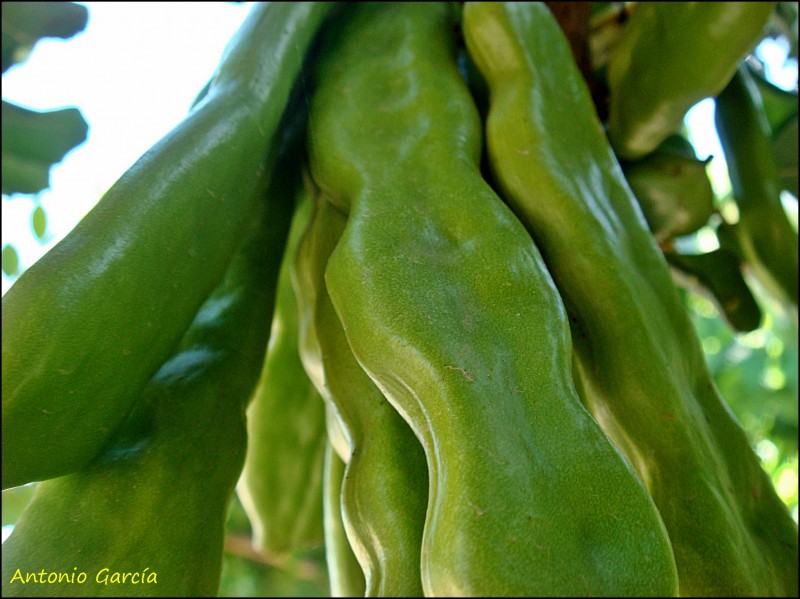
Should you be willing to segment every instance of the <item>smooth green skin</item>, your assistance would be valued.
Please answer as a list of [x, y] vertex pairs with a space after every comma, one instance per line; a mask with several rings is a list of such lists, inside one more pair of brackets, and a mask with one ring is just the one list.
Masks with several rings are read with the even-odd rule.
[[622, 169], [657, 243], [664, 243], [676, 237], [692, 233], [705, 226], [714, 211], [714, 193], [705, 168], [705, 162], [693, 156], [686, 156], [675, 152], [668, 148], [662, 148], [663, 144], [652, 153], [638, 161], [622, 163]]
[[[226, 277], [201, 308], [175, 352], [148, 383], [135, 407], [103, 452], [90, 466], [77, 473], [40, 483], [33, 498], [3, 546], [3, 596], [216, 596], [220, 576], [225, 522], [233, 491], [244, 461], [246, 445], [245, 407], [257, 381], [269, 335], [282, 245], [285, 241], [290, 215], [279, 203], [257, 228], [230, 266]], [[86, 573], [86, 583], [10, 583], [18, 568], [23, 577], [29, 573]], [[157, 583], [100, 584], [95, 578], [103, 568], [116, 572], [155, 573]]]
[[[325, 401], [326, 419], [326, 427], [329, 440], [340, 458], [346, 463], [349, 461], [351, 454], [351, 446], [348, 434], [341, 420], [341, 416], [336, 409], [333, 403], [329, 401]], [[323, 397], [327, 394], [323, 386], [318, 385], [315, 381], [315, 385]]]
[[502, 194], [532, 233], [570, 314], [578, 380], [588, 407], [645, 482], [667, 527], [678, 568], [681, 595], [731, 596], [797, 593], [797, 527], [763, 470], [745, 435], [722, 400], [707, 369], [699, 340], [674, 284], [662, 254], [648, 230], [595, 113], [587, 87], [573, 61], [567, 41], [546, 6], [534, 3], [466, 3], [463, 26], [467, 47], [491, 88], [490, 111], [486, 125], [489, 159]]
[[627, 160], [634, 160], [649, 154], [665, 139], [679, 128], [688, 110], [699, 101], [717, 95], [731, 79], [739, 63], [764, 35], [764, 28], [775, 7], [776, 2], [639, 2], [636, 7], [610, 60], [608, 68], [608, 82], [610, 93], [608, 136], [617, 155]]
[[319, 205], [321, 201], [319, 191], [307, 172], [305, 184], [308, 193], [314, 197], [311, 219], [298, 247], [290, 273], [298, 305], [298, 347], [300, 358], [306, 373], [323, 400], [326, 417], [326, 427], [329, 441], [338, 455], [345, 463], [349, 462], [352, 451], [352, 440], [336, 404], [330, 400], [316, 320], [317, 307], [322, 300], [321, 294], [327, 294], [323, 285], [319, 285], [329, 255], [343, 228], [344, 215], [328, 210], [320, 210]]
[[180, 125], [135, 163], [66, 238], [21, 276], [2, 300], [2, 488], [66, 474], [87, 465], [106, 444], [155, 371], [167, 359], [206, 297], [221, 278], [264, 190], [279, 125], [307, 49], [331, 5], [324, 3], [258, 3], [226, 51], [207, 96]]
[[365, 597], [402, 597], [423, 596], [420, 574], [420, 552], [428, 498], [428, 471], [424, 452], [413, 432], [356, 361], [327, 292], [324, 279], [325, 268], [346, 224], [346, 218], [319, 194], [311, 223], [301, 245], [296, 266], [309, 276], [295, 278], [308, 280], [309, 285], [298, 288], [298, 296], [307, 296], [323, 369], [325, 397], [334, 406], [351, 446], [342, 484], [341, 507], [346, 533], [366, 579]]
[[342, 519], [341, 502], [341, 487], [344, 475], [345, 463], [330, 444], [326, 444], [324, 453], [323, 494], [325, 550], [331, 597], [359, 597], [365, 595], [365, 579], [359, 563], [349, 544]]
[[259, 382], [247, 411], [248, 444], [246, 460], [237, 493], [252, 525], [254, 546], [271, 556], [283, 556], [294, 550], [323, 545], [322, 501], [322, 476], [324, 447], [327, 442], [324, 403], [306, 374], [298, 353], [298, 308], [291, 280], [290, 270], [300, 238], [310, 218], [312, 201], [298, 179], [299, 197], [279, 275], [276, 304], [269, 344]]
[[700, 292], [710, 296], [733, 329], [740, 332], [751, 332], [760, 326], [762, 315], [761, 310], [741, 272], [738, 255], [723, 246], [710, 252], [694, 255], [665, 252], [665, 256], [669, 264], [677, 269], [680, 274], [673, 273], [679, 280], [688, 279], [686, 286], [696, 292]]
[[332, 31], [317, 75], [309, 122], [311, 172], [322, 190], [349, 213], [347, 226], [325, 269], [327, 288], [357, 361], [414, 430], [425, 451], [429, 472], [429, 499], [421, 556], [423, 590], [428, 596], [667, 595], [676, 591], [675, 567], [663, 525], [643, 487], [581, 404], [572, 385], [569, 328], [559, 296], [528, 233], [481, 177], [478, 165], [481, 145], [480, 118], [457, 68], [451, 6], [445, 3], [404, 3], [349, 4], [343, 29]]
[[715, 123], [727, 164], [735, 200], [739, 209], [739, 220], [734, 229], [742, 258], [768, 290], [786, 306], [796, 313], [798, 304], [798, 234], [789, 221], [780, 201], [781, 188], [775, 156], [771, 145], [769, 124], [764, 113], [760, 93], [746, 67], [742, 66], [725, 89], [716, 99]]

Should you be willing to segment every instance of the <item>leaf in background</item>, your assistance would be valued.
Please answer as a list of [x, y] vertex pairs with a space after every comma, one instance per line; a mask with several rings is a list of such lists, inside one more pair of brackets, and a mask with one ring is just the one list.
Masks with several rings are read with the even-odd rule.
[[49, 186], [49, 172], [52, 165], [61, 161], [67, 152], [87, 139], [88, 125], [77, 107], [45, 112], [39, 112], [20, 107], [3, 100], [2, 105], [2, 193], [37, 193]]
[[[763, 111], [760, 93], [748, 69], [740, 66], [733, 78], [715, 101], [715, 125], [727, 165], [733, 192], [739, 211], [739, 219], [731, 232], [738, 237], [738, 249], [748, 268], [771, 295], [796, 315], [798, 302], [798, 235], [782, 205], [779, 172], [773, 146], [772, 132]], [[719, 234], [725, 230], [720, 226], [717, 231], [721, 245], [724, 239]]]
[[8, 276], [13, 276], [19, 271], [19, 260], [18, 255], [15, 249], [12, 245], [8, 244], [2, 248], [2, 271]]
[[665, 251], [665, 256], [678, 283], [688, 289], [711, 299], [732, 329], [738, 332], [750, 332], [761, 326], [762, 312], [740, 269], [739, 260], [736, 254], [728, 248], [721, 247], [708, 253], [691, 255]]
[[44, 238], [47, 225], [46, 215], [43, 208], [41, 206], [37, 206], [32, 215], [32, 226], [35, 234], [41, 241]]
[[796, 119], [798, 112], [798, 93], [783, 89], [768, 81], [763, 73], [755, 68], [752, 64], [746, 63], [761, 97], [764, 113], [769, 124], [773, 137], [789, 123], [792, 119]]
[[794, 118], [772, 136], [772, 145], [778, 169], [778, 176], [781, 187], [798, 197], [798, 117], [796, 112]]
[[45, 37], [70, 38], [84, 29], [88, 21], [88, 10], [84, 6], [70, 2], [4, 2], [2, 10], [2, 73], [13, 65], [24, 60], [36, 42]]
[[[797, 90], [792, 91], [784, 89], [769, 81], [764, 72], [764, 66], [757, 60], [744, 62], [748, 71], [756, 85], [761, 99], [764, 114], [768, 123], [773, 151], [779, 172], [778, 176], [781, 187], [798, 197], [798, 95]], [[780, 2], [772, 23], [783, 24], [778, 29], [780, 34], [788, 38], [792, 48], [790, 56], [797, 57], [797, 3]]]
[[771, 24], [777, 31], [788, 39], [790, 47], [788, 57], [798, 59], [798, 2], [778, 2], [776, 8], [775, 14]]

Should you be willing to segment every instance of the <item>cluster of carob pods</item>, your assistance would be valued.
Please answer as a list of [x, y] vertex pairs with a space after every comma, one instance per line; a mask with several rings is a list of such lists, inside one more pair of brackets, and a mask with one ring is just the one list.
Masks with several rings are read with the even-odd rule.
[[[606, 132], [556, 19], [542, 3], [287, 3], [257, 3], [186, 119], [127, 172], [74, 231], [24, 274], [3, 299], [2, 408], [3, 488], [43, 480], [3, 548], [3, 592], [9, 595], [214, 595], [219, 583], [225, 517], [235, 487], [251, 519], [257, 546], [287, 552], [320, 535], [323, 520], [332, 594], [370, 596], [797, 595], [797, 528], [716, 388], [665, 258], [618, 163], [647, 157], [677, 128], [688, 106], [646, 108], [671, 96], [626, 87], [645, 80], [653, 43], [634, 33], [692, 11], [691, 28], [718, 21], [713, 57], [699, 70], [709, 81], [663, 76], [703, 96], [720, 94], [760, 35], [774, 3], [645, 3], [635, 8], [619, 61], [610, 64], [611, 112]], [[477, 108], [478, 76], [487, 94], [484, 113]]]

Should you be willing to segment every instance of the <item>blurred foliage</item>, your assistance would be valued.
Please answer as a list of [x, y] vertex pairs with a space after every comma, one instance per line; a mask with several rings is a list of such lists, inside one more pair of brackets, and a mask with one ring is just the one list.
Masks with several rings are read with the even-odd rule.
[[775, 37], [784, 36], [789, 42], [789, 58], [798, 59], [798, 2], [789, 2], [783, 1], [777, 3], [776, 11], [770, 23], [768, 30], [768, 35]]
[[[2, 177], [0, 185], [3, 195], [22, 194], [36, 194], [50, 187], [50, 173], [53, 166], [62, 161], [66, 154], [87, 139], [88, 125], [80, 110], [72, 107], [48, 111], [36, 111], [2, 100]], [[84, 6], [71, 2], [4, 2], [2, 10], [2, 74], [12, 67], [20, 68], [40, 40], [46, 38], [68, 39], [84, 30], [88, 22], [88, 10]], [[5, 275], [14, 279], [19, 273], [19, 258], [15, 247], [4, 243], [2, 268]], [[39, 242], [45, 240], [46, 216], [42, 206], [36, 206], [32, 215], [32, 228]]]
[[753, 58], [748, 65], [759, 90], [766, 118], [770, 129], [772, 146], [778, 167], [781, 187], [798, 197], [798, 90], [785, 90], [770, 82], [765, 73], [765, 66]]
[[4, 2], [2, 9], [2, 72], [4, 73], [12, 66], [25, 60], [32, 49], [39, 40], [46, 37], [69, 39], [84, 29], [88, 21], [88, 10], [84, 6], [71, 2]]
[[[53, 165], [61, 161], [69, 151], [86, 140], [89, 127], [79, 109], [71, 108], [43, 112], [28, 109], [2, 100], [2, 194], [35, 194], [50, 186], [50, 171]], [[88, 10], [84, 6], [70, 2], [11, 2], [2, 4], [2, 72], [25, 61], [36, 44], [43, 38], [56, 38], [67, 39], [84, 30], [88, 22]]]
[[15, 277], [19, 271], [19, 257], [17, 252], [13, 245], [7, 244], [3, 246], [2, 253], [2, 269], [3, 273], [10, 277]]
[[249, 521], [238, 499], [234, 497], [229, 511], [222, 574], [219, 593], [220, 597], [328, 597], [329, 593], [324, 548], [320, 547], [312, 550], [297, 551], [279, 561], [260, 554], [254, 550], [250, 544], [251, 532]]
[[45, 210], [40, 206], [36, 206], [32, 215], [32, 226], [34, 233], [39, 240], [44, 240], [47, 228], [47, 220]]
[[791, 317], [769, 302], [754, 284], [765, 316], [761, 327], [747, 334], [735, 334], [720, 316], [712, 302], [702, 296], [689, 292], [682, 292], [703, 345], [710, 370], [723, 396], [744, 429], [762, 460], [762, 464], [775, 483], [781, 497], [797, 519], [798, 403], [798, 340], [796, 326]]
[[67, 108], [44, 112], [27, 109], [3, 100], [2, 105], [2, 194], [34, 194], [50, 187], [50, 172], [53, 165], [61, 162], [67, 153], [86, 140], [89, 127], [78, 108]]

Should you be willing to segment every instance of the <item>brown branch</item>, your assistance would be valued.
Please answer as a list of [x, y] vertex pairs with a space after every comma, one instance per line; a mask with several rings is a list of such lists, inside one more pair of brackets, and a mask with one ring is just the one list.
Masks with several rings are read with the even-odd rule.
[[250, 561], [281, 569], [300, 579], [311, 581], [318, 580], [322, 574], [320, 567], [311, 560], [291, 555], [280, 556], [268, 554], [259, 550], [253, 546], [251, 538], [246, 535], [226, 534], [224, 541], [224, 551], [229, 554], [237, 556]]

